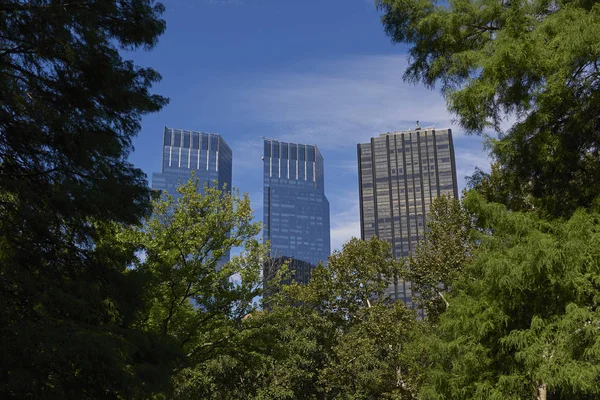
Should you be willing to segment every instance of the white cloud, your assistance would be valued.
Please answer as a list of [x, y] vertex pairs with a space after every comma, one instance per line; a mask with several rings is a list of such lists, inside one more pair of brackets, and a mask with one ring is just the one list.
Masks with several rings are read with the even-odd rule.
[[316, 143], [322, 148], [354, 145], [380, 133], [412, 128], [418, 119], [422, 124], [450, 127], [452, 118], [446, 109], [445, 99], [438, 93], [402, 81], [402, 75], [406, 66], [405, 55], [388, 56], [365, 56], [318, 62], [302, 71], [267, 74], [260, 79], [245, 85], [242, 111], [249, 117], [273, 124], [281, 133], [278, 138], [282, 140]]

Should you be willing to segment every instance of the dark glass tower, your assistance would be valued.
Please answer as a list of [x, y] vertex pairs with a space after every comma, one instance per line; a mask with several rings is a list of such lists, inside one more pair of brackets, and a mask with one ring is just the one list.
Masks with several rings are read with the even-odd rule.
[[[383, 134], [378, 137], [371, 138], [370, 143], [358, 144], [358, 156], [361, 234], [362, 240], [375, 236], [392, 244], [394, 256], [398, 258], [408, 256], [423, 237], [427, 224], [426, 218], [433, 199], [441, 195], [450, 195], [458, 199], [458, 191], [452, 134], [450, 129], [420, 129]], [[412, 307], [410, 282], [399, 281], [389, 288], [388, 293], [392, 298], [404, 301], [408, 305]]]
[[176, 189], [190, 179], [191, 171], [195, 171], [195, 175], [200, 181], [201, 188], [205, 184], [212, 185], [216, 180], [221, 187], [225, 186], [231, 191], [232, 175], [232, 151], [219, 134], [204, 133], [170, 128], [165, 127], [164, 132], [162, 173], [153, 173], [151, 186], [155, 189], [165, 191], [174, 197], [178, 196]]
[[[282, 142], [265, 138], [263, 163], [264, 167], [264, 225], [263, 238], [271, 242], [271, 257], [275, 259], [283, 257], [300, 261], [295, 266], [305, 268], [307, 264], [314, 266], [320, 261], [325, 262], [330, 254], [330, 234], [329, 203], [324, 193], [324, 168], [323, 159], [317, 146]], [[300, 281], [308, 281], [310, 274], [305, 271], [296, 271], [296, 275]]]

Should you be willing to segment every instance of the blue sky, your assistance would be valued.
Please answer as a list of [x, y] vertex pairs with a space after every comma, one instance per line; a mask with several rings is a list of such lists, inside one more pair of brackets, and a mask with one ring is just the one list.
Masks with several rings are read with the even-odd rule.
[[138, 65], [151, 66], [162, 74], [163, 80], [154, 87], [154, 91], [170, 98], [170, 104], [160, 112], [145, 117], [130, 160], [145, 171], [149, 178], [161, 169], [162, 134], [164, 126], [221, 134], [233, 150], [233, 185], [243, 192], [249, 193], [257, 219], [262, 219], [262, 136], [317, 145], [325, 158], [326, 193], [331, 205], [331, 229], [332, 251], [353, 236], [360, 236], [359, 221], [356, 145], [384, 132], [413, 128], [417, 119], [421, 125], [453, 128], [459, 181], [462, 189], [465, 175], [470, 175], [476, 166], [489, 169], [481, 138], [464, 136], [447, 111], [444, 100], [439, 92], [402, 82], [402, 76], [406, 63], [406, 46], [392, 44], [383, 31], [379, 13], [370, 0], [165, 0], [167, 29], [156, 48], [149, 52], [137, 52], [133, 56]]

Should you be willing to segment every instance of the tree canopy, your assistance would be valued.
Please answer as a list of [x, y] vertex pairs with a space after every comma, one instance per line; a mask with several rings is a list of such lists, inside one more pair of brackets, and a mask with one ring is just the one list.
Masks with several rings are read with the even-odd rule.
[[404, 75], [405, 79], [441, 89], [447, 101], [449, 110], [457, 116], [458, 123], [467, 132], [480, 134], [491, 128], [501, 133], [503, 121], [511, 126], [498, 139], [491, 142], [492, 153], [499, 165], [505, 185], [517, 194], [523, 184], [534, 198], [537, 209], [551, 216], [569, 216], [579, 207], [590, 207], [600, 190], [598, 143], [600, 139], [598, 124], [600, 71], [598, 65], [600, 53], [600, 9], [598, 3], [582, 1], [555, 1], [453, 0], [446, 2], [430, 0], [377, 0], [376, 4], [384, 13], [382, 19], [385, 30], [393, 41], [410, 45], [409, 65]]
[[[153, 202], [153, 214], [139, 227], [133, 226], [123, 230], [117, 238], [127, 247], [134, 247], [138, 255], [131, 268], [133, 273], [149, 277], [144, 292], [145, 305], [135, 322], [135, 327], [152, 335], [171, 349], [173, 356], [172, 368], [164, 375], [172, 377], [172, 390], [178, 391], [178, 396], [183, 396], [191, 385], [185, 384], [186, 378], [195, 375], [195, 370], [220, 355], [239, 352], [236, 346], [244, 317], [256, 310], [256, 297], [262, 294], [261, 272], [264, 259], [268, 253], [266, 246], [258, 242], [255, 237], [260, 231], [260, 223], [252, 222], [253, 216], [248, 195], [241, 196], [235, 191], [215, 186], [200, 188], [198, 179], [193, 177], [178, 189], [179, 196], [175, 199], [166, 193]], [[243, 248], [242, 252], [229, 260], [225, 259], [232, 248]]]
[[97, 398], [109, 396], [142, 397], [154, 388], [150, 380], [141, 385], [145, 379], [138, 366], [157, 364], [161, 351], [152, 338], [129, 326], [141, 302], [143, 277], [124, 274], [134, 253], [112, 241], [113, 223], [135, 224], [150, 211], [150, 194], [144, 174], [126, 161], [142, 115], [160, 110], [167, 100], [150, 92], [151, 86], [161, 78], [153, 69], [140, 67], [121, 57], [120, 50], [151, 49], [165, 28], [162, 5], [151, 0], [104, 1], [6, 0], [0, 3], [0, 296], [3, 305], [0, 315], [0, 398]]
[[476, 219], [477, 230], [474, 239], [478, 246], [473, 262], [467, 263], [448, 297], [449, 305], [446, 312], [442, 314], [432, 353], [433, 361], [421, 393], [424, 399], [454, 398], [458, 399], [485, 398], [519, 399], [528, 398], [543, 399], [542, 390], [551, 398], [589, 399], [598, 397], [600, 365], [598, 346], [600, 342], [598, 313], [600, 258], [598, 248], [600, 216], [596, 211], [578, 211], [567, 221], [546, 221], [531, 213], [509, 212], [502, 205], [485, 202], [477, 192], [470, 192], [465, 199], [465, 206]]

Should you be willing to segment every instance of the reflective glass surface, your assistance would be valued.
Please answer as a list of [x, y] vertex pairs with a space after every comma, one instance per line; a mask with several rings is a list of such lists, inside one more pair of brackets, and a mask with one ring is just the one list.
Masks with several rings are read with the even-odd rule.
[[181, 130], [177, 129], [165, 128], [164, 137], [162, 168], [162, 173], [152, 173], [152, 188], [168, 192], [172, 197], [178, 197], [177, 188], [188, 181], [193, 170], [200, 182], [201, 188], [205, 185], [213, 186], [215, 181], [222, 187], [226, 186], [230, 191], [232, 179], [232, 151], [220, 135], [214, 134]]
[[[212, 186], [216, 183], [221, 187], [231, 190], [232, 176], [232, 151], [220, 135], [175, 129], [165, 127], [164, 133], [162, 167], [162, 172], [152, 174], [152, 188], [158, 190], [165, 191], [175, 198], [180, 197], [176, 189], [189, 180], [193, 171], [200, 184], [201, 190], [205, 185]], [[219, 263], [220, 266], [229, 261], [229, 252]]]
[[329, 203], [324, 193], [324, 177], [323, 158], [316, 146], [281, 142], [267, 139], [264, 143], [263, 171], [264, 175], [264, 222], [263, 238], [271, 242], [271, 254], [272, 258], [288, 257], [315, 265], [320, 261], [325, 263], [330, 253], [330, 236]]

